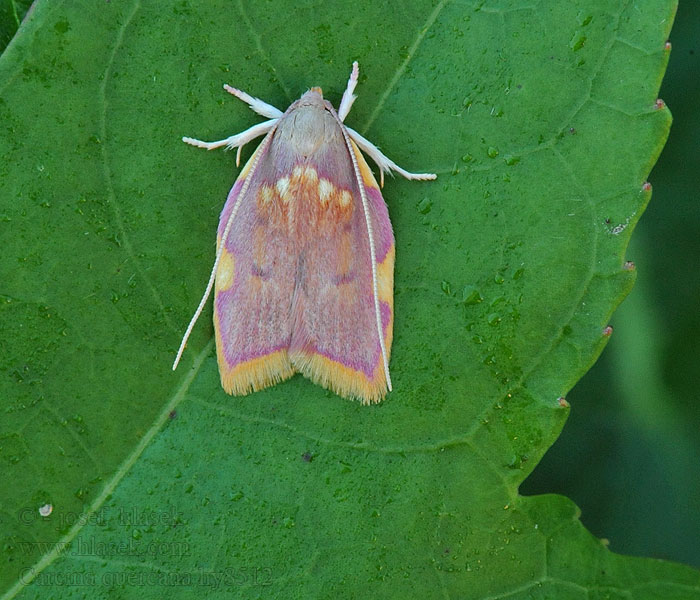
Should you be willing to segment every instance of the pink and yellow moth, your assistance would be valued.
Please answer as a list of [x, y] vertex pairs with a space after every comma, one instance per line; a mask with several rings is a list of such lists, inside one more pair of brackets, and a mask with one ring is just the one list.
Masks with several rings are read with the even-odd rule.
[[242, 146], [261, 135], [266, 136], [242, 170], [228, 196], [218, 225], [216, 257], [206, 291], [184, 335], [172, 369], [176, 369], [187, 341], [213, 287], [215, 291], [213, 318], [221, 383], [227, 394], [242, 395], [276, 384], [298, 372], [343, 397], [360, 400], [364, 404], [377, 403], [392, 389], [389, 367], [393, 330], [393, 300], [394, 238], [386, 204], [360, 149], [377, 163], [383, 184], [384, 173], [395, 171], [408, 179], [433, 180], [437, 175], [408, 173], [382, 154], [377, 147], [343, 123], [354, 101], [359, 71], [356, 61], [337, 112], [323, 96], [321, 88], [314, 87], [283, 111], [226, 84], [224, 88], [268, 120], [225, 139], [209, 143], [184, 136], [183, 141], [200, 148], [237, 148], [237, 166]]

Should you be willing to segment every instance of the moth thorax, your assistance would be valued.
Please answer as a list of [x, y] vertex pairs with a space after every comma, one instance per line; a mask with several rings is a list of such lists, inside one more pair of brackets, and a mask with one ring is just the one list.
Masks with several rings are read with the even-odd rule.
[[302, 105], [285, 117], [284, 121], [279, 124], [281, 137], [285, 137], [290, 149], [294, 154], [306, 159], [315, 155], [321, 147], [329, 142], [329, 138], [334, 138], [339, 126], [330, 113], [324, 109], [322, 104], [312, 103], [314, 104]]

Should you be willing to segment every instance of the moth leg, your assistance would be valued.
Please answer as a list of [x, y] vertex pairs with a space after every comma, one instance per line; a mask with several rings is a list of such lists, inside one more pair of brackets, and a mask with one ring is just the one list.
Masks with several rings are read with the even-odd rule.
[[341, 121], [344, 121], [350, 110], [352, 105], [357, 97], [353, 93], [358, 81], [359, 71], [359, 66], [356, 60], [353, 64], [352, 71], [340, 104], [337, 114]]
[[183, 137], [182, 141], [193, 146], [210, 150], [224, 146], [228, 149], [238, 148], [244, 145], [250, 141], [267, 133], [276, 125], [277, 118], [255, 125], [244, 131], [219, 141], [207, 142], [188, 137]]
[[368, 155], [376, 163], [380, 170], [380, 183], [383, 187], [384, 175], [384, 171], [388, 172], [395, 171], [407, 179], [412, 180], [432, 180], [437, 178], [436, 174], [428, 173], [412, 173], [405, 170], [392, 161], [381, 152], [377, 147], [351, 128], [346, 127], [347, 132], [360, 149]]
[[258, 114], [269, 118], [276, 119], [283, 115], [284, 112], [271, 105], [242, 91], [232, 87], [227, 84], [224, 84], [224, 89], [233, 95], [249, 105], [252, 110]]

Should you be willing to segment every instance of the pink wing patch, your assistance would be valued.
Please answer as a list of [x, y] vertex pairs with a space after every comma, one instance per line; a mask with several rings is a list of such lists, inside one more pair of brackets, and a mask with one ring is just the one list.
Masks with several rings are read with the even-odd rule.
[[[298, 297], [294, 318], [295, 325], [289, 351], [292, 362], [296, 369], [315, 382], [343, 396], [358, 399], [365, 403], [379, 402], [386, 394], [387, 384], [378, 333], [373, 292], [372, 273], [368, 233], [358, 183], [354, 178], [349, 190], [336, 187], [331, 180], [324, 186], [332, 190], [328, 198], [329, 205], [335, 203], [333, 224], [324, 231], [319, 231], [306, 250], [308, 268], [303, 270], [303, 279], [299, 282], [304, 294]], [[353, 149], [359, 166], [372, 224], [377, 270], [379, 304], [385, 345], [389, 359], [393, 328], [393, 291], [394, 239], [387, 209], [374, 177], [354, 142]]]
[[287, 352], [291, 335], [290, 302], [294, 289], [295, 258], [287, 236], [276, 235], [261, 213], [259, 204], [264, 198], [258, 168], [243, 197], [239, 196], [255, 158], [255, 153], [244, 168], [229, 195], [221, 215], [217, 238], [218, 247], [229, 217], [236, 203], [240, 203], [223, 249], [216, 276], [214, 308], [214, 321], [218, 361], [222, 385], [228, 393], [239, 395], [262, 389], [290, 377], [294, 374]]
[[[327, 155], [290, 165], [279, 154], [274, 139], [251, 174], [252, 157], [230, 193], [220, 219], [219, 241], [235, 203], [240, 203], [225, 243], [216, 276], [214, 319], [219, 366], [223, 388], [229, 393], [243, 394], [272, 385], [299, 372], [342, 396], [359, 399], [364, 403], [379, 402], [388, 391], [376, 321], [368, 234], [360, 192], [347, 148], [341, 144], [329, 145]], [[361, 153], [352, 143], [367, 198], [377, 262], [378, 297], [385, 345], [388, 353], [392, 342], [394, 241], [387, 209], [375, 180]], [[242, 198], [239, 194], [248, 175], [252, 178]]]

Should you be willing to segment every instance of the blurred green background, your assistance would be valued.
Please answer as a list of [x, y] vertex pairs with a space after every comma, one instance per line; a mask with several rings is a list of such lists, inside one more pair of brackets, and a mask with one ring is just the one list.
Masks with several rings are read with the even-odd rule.
[[[636, 230], [626, 257], [637, 265], [638, 279], [633, 291], [613, 317], [614, 335], [599, 361], [567, 397], [573, 410], [561, 436], [520, 490], [524, 495], [557, 492], [572, 498], [582, 510], [581, 520], [597, 536], [609, 539], [611, 549], [621, 553], [672, 559], [700, 567], [700, 403], [695, 399], [700, 386], [700, 205], [698, 198], [700, 178], [700, 1], [682, 0], [671, 36], [673, 49], [660, 95], [671, 109], [675, 121], [666, 147], [649, 178], [654, 190], [652, 201]], [[0, 5], [0, 50], [8, 43], [31, 0], [20, 0]]]
[[572, 411], [561, 436], [520, 490], [524, 495], [555, 492], [571, 497], [582, 510], [581, 520], [596, 536], [608, 539], [613, 552], [671, 559], [700, 567], [700, 346], [700, 97], [700, 1], [681, 0], [671, 36], [672, 52], [660, 95], [672, 111], [674, 121], [667, 145], [649, 178], [653, 188], [653, 197], [634, 234], [626, 257], [636, 263], [638, 275], [634, 289], [612, 318], [613, 337], [598, 362], [567, 396]]

